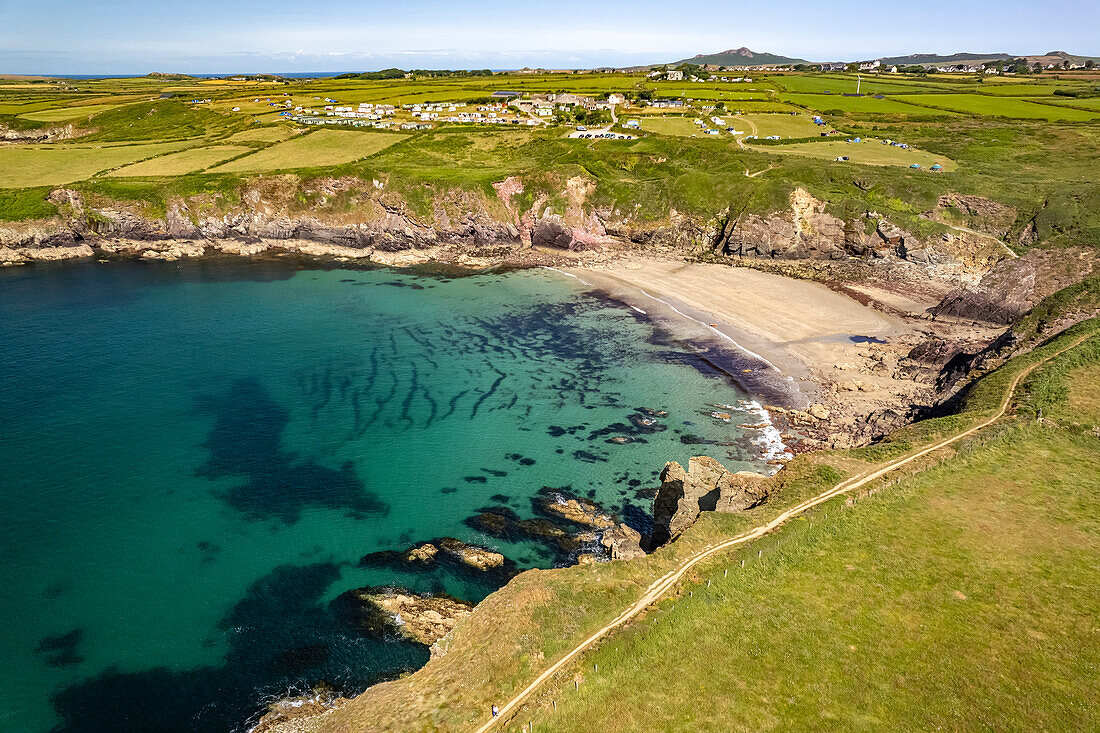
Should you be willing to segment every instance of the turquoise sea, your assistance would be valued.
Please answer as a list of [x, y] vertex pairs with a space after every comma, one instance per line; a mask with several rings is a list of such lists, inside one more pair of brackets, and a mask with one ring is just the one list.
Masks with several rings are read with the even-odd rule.
[[[446, 535], [494, 548], [522, 567], [549, 567], [566, 560], [537, 543], [484, 536], [465, 522], [483, 506], [508, 507], [520, 517], [533, 517], [531, 497], [543, 487], [569, 487], [644, 531], [657, 474], [665, 462], [708, 453], [735, 469], [765, 469], [759, 432], [737, 427], [761, 420], [731, 380], [628, 308], [586, 291], [584, 283], [544, 269], [470, 276], [375, 270], [345, 270], [232, 260], [179, 263], [122, 262], [28, 267], [0, 272], [0, 496], [4, 509], [0, 548], [0, 731], [222, 731], [240, 729], [268, 700], [326, 682], [347, 694], [425, 663], [429, 653], [418, 644], [367, 637], [340, 613], [337, 595], [360, 586], [394, 584], [478, 601], [495, 586], [448, 571], [415, 574], [358, 563], [364, 555]], [[652, 428], [639, 417], [667, 411]], [[728, 421], [710, 416], [717, 408], [731, 413]]]

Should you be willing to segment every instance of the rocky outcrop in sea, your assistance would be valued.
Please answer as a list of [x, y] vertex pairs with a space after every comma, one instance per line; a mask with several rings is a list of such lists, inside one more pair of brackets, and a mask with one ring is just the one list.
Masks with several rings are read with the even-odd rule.
[[650, 542], [651, 549], [656, 549], [674, 539], [694, 523], [702, 511], [739, 512], [757, 506], [767, 498], [770, 484], [766, 475], [750, 472], [731, 472], [715, 459], [703, 456], [690, 458], [687, 471], [677, 462], [668, 462], [661, 473], [661, 485], [654, 500], [654, 527]]
[[339, 600], [351, 615], [354, 624], [369, 634], [381, 637], [392, 636], [422, 644], [430, 647], [455, 628], [458, 622], [473, 612], [473, 604], [442, 594], [419, 594], [397, 586], [373, 587], [369, 586], [344, 593]]

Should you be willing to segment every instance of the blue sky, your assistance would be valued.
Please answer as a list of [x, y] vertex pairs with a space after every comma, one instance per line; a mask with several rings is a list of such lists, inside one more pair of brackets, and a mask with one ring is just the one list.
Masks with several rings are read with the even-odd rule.
[[201, 73], [366, 70], [395, 66], [406, 68], [518, 68], [523, 66], [580, 67], [662, 62], [738, 46], [816, 60], [853, 60], [908, 53], [973, 51], [978, 52], [1039, 53], [1054, 50], [1100, 56], [1100, 3], [1096, 0], [1002, 0], [998, 3], [933, 0], [898, 4], [777, 0], [769, 2], [633, 0], [526, 2], [519, 0], [419, 0], [288, 2], [284, 0], [196, 0], [185, 2], [122, 0], [0, 0], [0, 73], [115, 74], [156, 71]]

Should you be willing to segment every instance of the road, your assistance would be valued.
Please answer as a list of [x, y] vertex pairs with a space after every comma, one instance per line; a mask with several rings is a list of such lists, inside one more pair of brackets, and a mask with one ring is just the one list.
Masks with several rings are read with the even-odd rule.
[[770, 522], [735, 536], [716, 545], [709, 546], [685, 560], [680, 566], [653, 582], [639, 600], [626, 609], [618, 616], [572, 649], [499, 709], [499, 716], [491, 718], [477, 729], [477, 733], [485, 733], [493, 728], [496, 723], [507, 719], [529, 695], [576, 657], [606, 635], [636, 616], [650, 605], [658, 600], [692, 568], [718, 553], [759, 538], [778, 528], [791, 519], [831, 499], [857, 489], [923, 457], [981, 431], [1003, 417], [1021, 380], [1037, 368], [1088, 339], [1093, 334], [1086, 334], [1069, 345], [1020, 372], [1006, 391], [999, 409], [993, 416], [977, 425], [929, 445], [905, 456], [886, 463], [879, 468], [838, 483], [830, 489], [785, 511]]
[[[748, 119], [743, 119], [742, 122], [747, 122], [752, 129], [752, 133], [754, 136], [759, 134], [756, 125], [752, 120]], [[741, 149], [748, 149], [746, 145], [743, 142], [743, 135], [736, 136], [736, 141], [738, 145]], [[748, 175], [747, 170], [746, 171], [746, 175]]]
[[541, 125], [545, 125], [549, 124], [546, 119], [535, 114], [529, 106], [523, 105], [517, 102], [512, 102], [512, 105], [529, 116], [531, 118], [537, 121]]

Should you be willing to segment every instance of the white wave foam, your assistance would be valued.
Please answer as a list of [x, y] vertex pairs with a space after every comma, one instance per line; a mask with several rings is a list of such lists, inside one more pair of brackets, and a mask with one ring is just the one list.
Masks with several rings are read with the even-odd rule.
[[[756, 400], [741, 400], [736, 407], [724, 405], [730, 409], [736, 409], [746, 412], [755, 416], [763, 427], [751, 428], [757, 433], [751, 441], [761, 448], [762, 458], [766, 461], [780, 460], [785, 461], [793, 459], [794, 455], [790, 448], [786, 445], [779, 430], [775, 427], [767, 410]], [[778, 467], [769, 466], [769, 474], [773, 474], [778, 471]]]
[[542, 265], [540, 268], [556, 272], [560, 274], [574, 278], [587, 285], [591, 285], [592, 284], [577, 275], [559, 269], [551, 266]]

